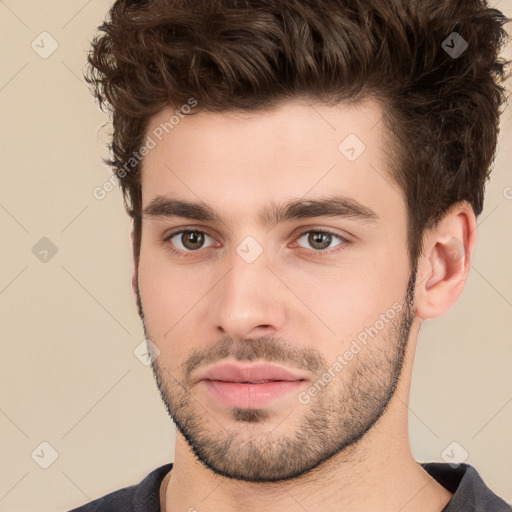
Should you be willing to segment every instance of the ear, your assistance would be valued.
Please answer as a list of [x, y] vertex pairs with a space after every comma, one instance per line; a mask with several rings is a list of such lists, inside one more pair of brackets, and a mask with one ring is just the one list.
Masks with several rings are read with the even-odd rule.
[[135, 236], [132, 228], [131, 236], [132, 240], [133, 258], [133, 263], [132, 286], [133, 293], [135, 296], [135, 301], [137, 305], [137, 310], [140, 317], [142, 314], [142, 306], [140, 302], [139, 285], [139, 261], [137, 248], [135, 246]]
[[419, 260], [415, 297], [415, 309], [416, 315], [423, 319], [428, 319], [438, 317], [444, 314], [454, 306], [462, 294], [471, 266], [471, 261], [473, 250], [476, 240], [476, 220], [473, 209], [466, 200], [454, 206], [433, 229], [425, 234], [424, 247], [423, 252]]
[[134, 268], [132, 278], [132, 289], [137, 299], [138, 291], [138, 263], [136, 255], [135, 247], [134, 242], [134, 230], [132, 229], [131, 233], [131, 237], [133, 254], [133, 258]]
[[132, 228], [131, 235], [132, 244], [133, 252], [133, 256], [134, 268], [132, 278], [132, 288], [135, 298], [138, 314], [141, 319], [144, 319], [144, 314], [140, 295], [139, 291], [138, 278], [139, 254], [139, 250], [136, 246], [134, 242], [135, 242], [134, 230]]

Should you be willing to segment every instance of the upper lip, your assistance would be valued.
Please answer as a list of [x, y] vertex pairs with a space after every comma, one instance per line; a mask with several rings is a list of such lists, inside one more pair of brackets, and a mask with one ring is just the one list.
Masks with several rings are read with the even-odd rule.
[[213, 380], [229, 382], [250, 382], [273, 381], [293, 381], [306, 380], [306, 378], [282, 367], [276, 365], [265, 363], [261, 363], [249, 365], [242, 365], [231, 363], [222, 363], [208, 369], [199, 376], [198, 380]]

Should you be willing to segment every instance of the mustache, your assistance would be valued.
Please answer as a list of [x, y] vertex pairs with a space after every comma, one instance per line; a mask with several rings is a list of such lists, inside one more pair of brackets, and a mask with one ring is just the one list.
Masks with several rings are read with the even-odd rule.
[[230, 357], [238, 361], [248, 361], [261, 360], [291, 367], [310, 372], [317, 373], [328, 365], [321, 352], [312, 347], [300, 347], [284, 340], [273, 337], [264, 336], [255, 338], [235, 339], [231, 337], [223, 337], [215, 344], [203, 350], [194, 349], [184, 364], [185, 375], [189, 375], [199, 367], [209, 365]]

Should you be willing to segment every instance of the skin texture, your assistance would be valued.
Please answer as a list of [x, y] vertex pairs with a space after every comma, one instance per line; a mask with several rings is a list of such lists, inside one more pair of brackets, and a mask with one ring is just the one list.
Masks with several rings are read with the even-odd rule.
[[[391, 179], [384, 151], [386, 140], [380, 105], [369, 100], [354, 106], [311, 104], [295, 99], [260, 113], [202, 113], [186, 117], [145, 156], [142, 174], [143, 209], [157, 196], [205, 203], [225, 218], [225, 223], [174, 217], [143, 217], [140, 259], [135, 265], [133, 288], [141, 308], [146, 337], [160, 349], [152, 367], [162, 399], [177, 427], [174, 467], [161, 486], [162, 510], [234, 511], [305, 510], [398, 511], [441, 511], [452, 495], [437, 483], [414, 460], [408, 439], [408, 405], [414, 355], [421, 321], [443, 315], [458, 301], [466, 280], [475, 239], [475, 218], [469, 203], [458, 204], [427, 237], [417, 268], [409, 268], [406, 240], [406, 208], [402, 193]], [[264, 408], [230, 408], [214, 400], [197, 377], [201, 371], [220, 362], [274, 362], [306, 377], [303, 393], [330, 371], [331, 379], [306, 404], [292, 391]], [[313, 199], [334, 194], [345, 195], [372, 209], [379, 218], [374, 223], [354, 218], [330, 217], [302, 218], [264, 226], [257, 213], [271, 202], [281, 204], [294, 199]], [[355, 134], [367, 147], [355, 161], [349, 161], [337, 147], [350, 134]], [[250, 235], [263, 252], [249, 264], [236, 249]], [[375, 333], [357, 351], [352, 342], [373, 325]], [[171, 108], [152, 118], [148, 133], [171, 116]], [[199, 240], [182, 233], [164, 240], [180, 228], [201, 231]], [[335, 236], [322, 239], [315, 230], [330, 230]]]

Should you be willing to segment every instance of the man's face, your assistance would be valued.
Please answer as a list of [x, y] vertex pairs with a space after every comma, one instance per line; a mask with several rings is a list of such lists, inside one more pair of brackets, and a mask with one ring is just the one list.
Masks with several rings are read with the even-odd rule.
[[[154, 117], [147, 132], [158, 143], [145, 158], [142, 179], [143, 210], [152, 207], [143, 220], [138, 280], [146, 336], [161, 350], [152, 367], [162, 398], [180, 433], [203, 464], [218, 474], [247, 481], [273, 481], [301, 476], [334, 455], [350, 452], [384, 412], [400, 375], [411, 324], [415, 272], [409, 268], [406, 241], [406, 209], [403, 197], [388, 175], [383, 150], [385, 142], [380, 109], [375, 103], [330, 107], [292, 101], [270, 112], [233, 114], [202, 113], [184, 118], [159, 142], [153, 131], [172, 116], [170, 108]], [[208, 369], [225, 362], [248, 366], [268, 362], [284, 367], [303, 379], [287, 385], [220, 384], [200, 379]], [[318, 208], [279, 220], [259, 218], [261, 210], [299, 200], [313, 201], [340, 195], [363, 206], [364, 215], [327, 215]], [[222, 220], [163, 215], [177, 211], [164, 203], [165, 198], [208, 205]]]

